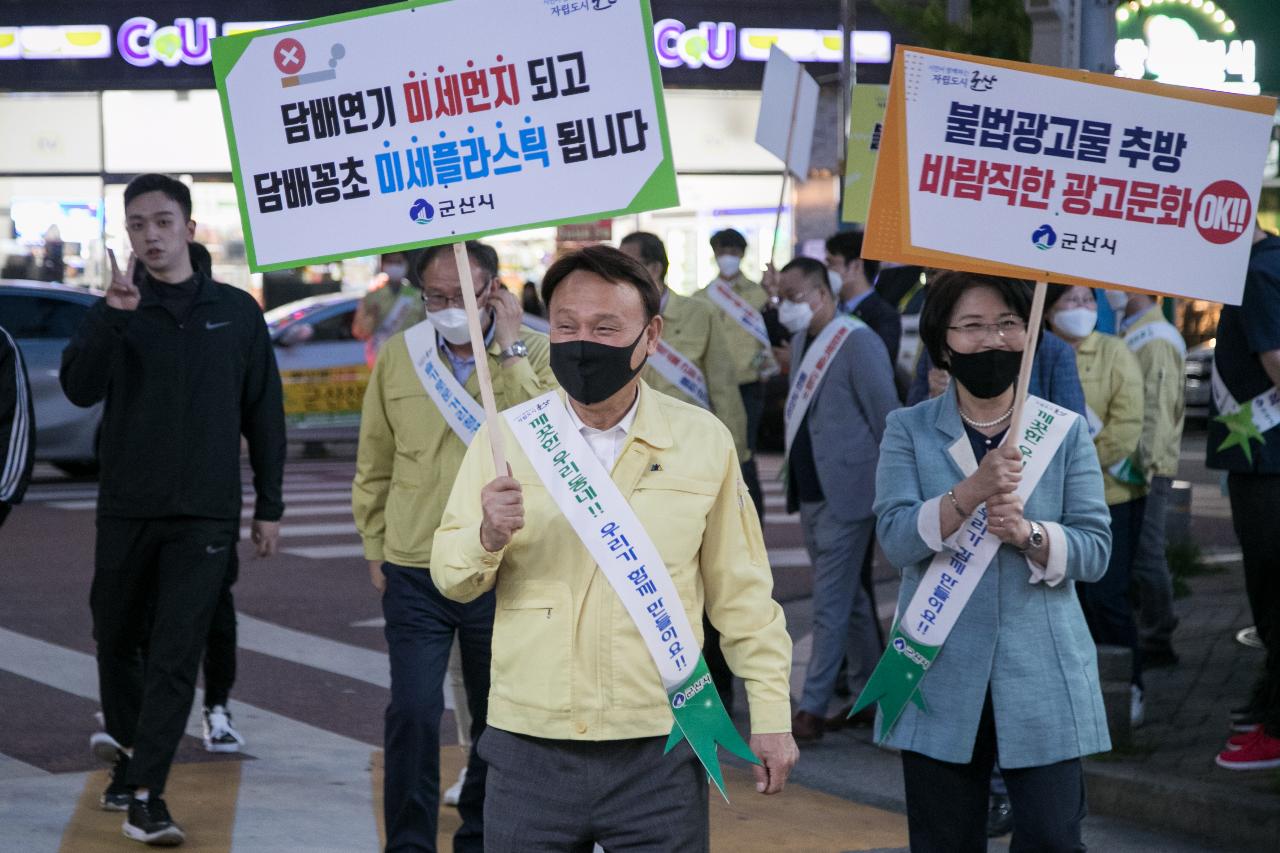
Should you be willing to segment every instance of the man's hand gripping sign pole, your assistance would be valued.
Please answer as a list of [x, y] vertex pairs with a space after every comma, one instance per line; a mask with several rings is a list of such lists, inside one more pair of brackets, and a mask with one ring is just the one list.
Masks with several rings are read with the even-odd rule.
[[[543, 3], [507, 3], [496, 18], [488, 0], [415, 0], [213, 41], [214, 69], [223, 108], [250, 269], [260, 272], [448, 243], [454, 248], [496, 473], [508, 470], [464, 241], [516, 230], [609, 218], [678, 204], [658, 63], [652, 49], [653, 18], [647, 2], [603, 3], [586, 13], [565, 16]], [[692, 672], [670, 677], [654, 657], [675, 718], [671, 745], [685, 736], [722, 791], [716, 744], [750, 757], [705, 676], [705, 661], [689, 661]], [[474, 434], [479, 416], [464, 404], [460, 415]]]

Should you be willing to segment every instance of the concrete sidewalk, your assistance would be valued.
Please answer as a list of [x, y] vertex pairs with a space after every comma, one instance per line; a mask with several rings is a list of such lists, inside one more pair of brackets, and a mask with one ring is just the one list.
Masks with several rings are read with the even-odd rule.
[[1174, 602], [1180, 624], [1172, 639], [1181, 662], [1174, 668], [1148, 669], [1144, 675], [1146, 686], [1146, 724], [1135, 732], [1133, 747], [1087, 761], [1090, 808], [1097, 812], [1128, 818], [1154, 828], [1213, 840], [1235, 850], [1280, 851], [1280, 771], [1230, 771], [1215, 766], [1214, 758], [1230, 735], [1228, 710], [1243, 703], [1263, 662], [1264, 652], [1238, 644], [1236, 633], [1253, 623], [1244, 590], [1242, 569], [1238, 559], [1218, 565], [1220, 573], [1189, 578], [1190, 596]]

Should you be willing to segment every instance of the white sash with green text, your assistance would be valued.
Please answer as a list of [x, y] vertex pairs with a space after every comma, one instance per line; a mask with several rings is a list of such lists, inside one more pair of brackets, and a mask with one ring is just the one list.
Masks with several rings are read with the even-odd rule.
[[1186, 342], [1176, 328], [1166, 321], [1161, 320], [1137, 327], [1124, 335], [1123, 339], [1125, 343], [1132, 352], [1137, 353], [1150, 342], [1157, 340], [1162, 340], [1173, 345], [1184, 358], [1186, 354]]
[[696, 364], [663, 340], [659, 339], [657, 350], [653, 358], [648, 361], [663, 379], [680, 389], [690, 399], [698, 405], [709, 410], [711, 406], [707, 384], [703, 372]]
[[866, 326], [861, 320], [847, 315], [838, 315], [825, 327], [815, 340], [806, 350], [791, 386], [784, 408], [785, 438], [785, 455], [788, 456], [794, 439], [807, 410], [835, 356], [853, 331]]
[[668, 699], [675, 721], [667, 746], [668, 751], [686, 737], [723, 795], [723, 781], [716, 754], [716, 742], [747, 760], [756, 760], [728, 718], [702, 657], [693, 628], [660, 552], [630, 505], [570, 419], [558, 392], [550, 392], [502, 412], [522, 449], [556, 505], [609, 582], [644, 641]]
[[762, 313], [742, 297], [727, 283], [722, 279], [716, 279], [706, 289], [706, 293], [710, 300], [745, 331], [766, 347], [770, 346], [770, 339]]
[[[905, 609], [897, 616], [887, 649], [854, 706], [852, 714], [878, 702], [882, 713], [879, 739], [884, 739], [910, 701], [927, 712], [918, 688], [1002, 544], [988, 529], [985, 503], [973, 512], [953, 537], [954, 548], [943, 548], [933, 559]], [[1025, 463], [1017, 493], [1025, 501], [1030, 497], [1078, 416], [1037, 397], [1028, 396], [1019, 429], [1005, 441], [1016, 441]]]
[[430, 321], [423, 321], [407, 329], [403, 335], [415, 371], [428, 395], [450, 427], [465, 444], [469, 445], [485, 419], [483, 406], [473, 398], [458, 381], [450, 368], [444, 365], [440, 358], [437, 333]]

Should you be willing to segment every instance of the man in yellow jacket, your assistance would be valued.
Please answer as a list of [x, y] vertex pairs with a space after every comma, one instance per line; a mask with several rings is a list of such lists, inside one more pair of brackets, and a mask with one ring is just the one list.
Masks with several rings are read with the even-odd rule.
[[[439, 731], [443, 705], [442, 686], [455, 633], [459, 640], [473, 746], [485, 722], [495, 597], [485, 594], [464, 605], [444, 598], [433, 585], [430, 572], [433, 538], [460, 464], [483, 418], [459, 276], [451, 246], [429, 248], [418, 259], [418, 275], [423, 284], [426, 320], [390, 338], [380, 352], [365, 395], [353, 492], [353, 508], [373, 586], [381, 593], [391, 665], [391, 700], [386, 712], [384, 802], [387, 850], [435, 850], [439, 801]], [[521, 328], [521, 302], [498, 282], [498, 254], [488, 245], [469, 241], [466, 248], [477, 292], [497, 406], [502, 408], [528, 400], [553, 387], [547, 337]], [[485, 768], [472, 747], [458, 805], [462, 823], [454, 838], [454, 851], [482, 851]]]
[[[704, 607], [721, 632], [725, 656], [747, 684], [757, 791], [768, 794], [781, 790], [798, 754], [790, 734], [789, 676], [792, 652], [781, 609], [771, 596], [771, 577], [759, 525], [744, 490], [732, 437], [709, 412], [652, 389], [639, 376], [663, 332], [659, 290], [644, 268], [613, 248], [597, 245], [566, 255], [548, 269], [541, 292], [550, 312], [552, 371], [566, 392], [545, 395], [502, 418], [511, 476], [496, 476], [485, 425], [464, 460], [432, 547], [432, 577], [445, 596], [464, 603], [497, 589], [489, 720], [479, 748], [489, 767], [485, 834], [488, 853], [540, 850], [635, 849], [693, 852], [709, 850], [707, 774], [686, 742], [663, 755], [674, 714], [707, 686], [705, 675], [686, 692], [665, 690], [670, 654], [680, 666], [697, 660], [696, 636]], [[534, 410], [546, 411], [560, 431], [515, 432], [510, 424]], [[694, 636], [669, 646], [655, 631], [684, 624]], [[614, 536], [608, 546], [636, 564], [601, 556], [600, 535]], [[619, 542], [611, 517], [623, 524], [630, 539]], [[653, 600], [653, 589], [670, 588], [666, 600]]]
[[1140, 365], [1144, 380], [1144, 413], [1142, 434], [1134, 461], [1137, 468], [1148, 476], [1149, 484], [1141, 531], [1134, 558], [1133, 573], [1139, 591], [1139, 634], [1144, 666], [1174, 666], [1178, 660], [1170, 639], [1178, 621], [1173, 612], [1172, 582], [1165, 552], [1165, 521], [1172, 485], [1178, 466], [1184, 422], [1184, 387], [1186, 344], [1178, 330], [1165, 320], [1160, 307], [1151, 295], [1137, 292], [1106, 291], [1113, 310], [1122, 315], [1120, 334]]
[[694, 296], [712, 306], [724, 331], [724, 338], [734, 363], [735, 377], [744, 408], [747, 444], [751, 458], [743, 457], [743, 475], [759, 515], [764, 518], [764, 503], [755, 458], [759, 430], [764, 408], [766, 379], [779, 373], [762, 313], [770, 298], [760, 283], [747, 277], [740, 268], [747, 249], [746, 239], [739, 231], [731, 228], [715, 232], [710, 239], [718, 270], [717, 277]]

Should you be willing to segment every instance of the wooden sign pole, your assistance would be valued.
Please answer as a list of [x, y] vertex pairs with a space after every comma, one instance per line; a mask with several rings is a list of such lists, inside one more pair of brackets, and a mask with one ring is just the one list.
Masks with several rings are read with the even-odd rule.
[[495, 467], [495, 476], [506, 476], [507, 470], [503, 433], [500, 426], [488, 363], [483, 331], [481, 327], [470, 261], [464, 242], [453, 243], [454, 254], [467, 316], [477, 379], [479, 385], [486, 421], [489, 426], [488, 436]]
[[1032, 369], [1039, 337], [1048, 282], [1042, 280], [1036, 282], [1027, 331], [1027, 336], [1016, 387], [1014, 406], [1009, 435], [1013, 435], [1018, 429], [1028, 393]]

